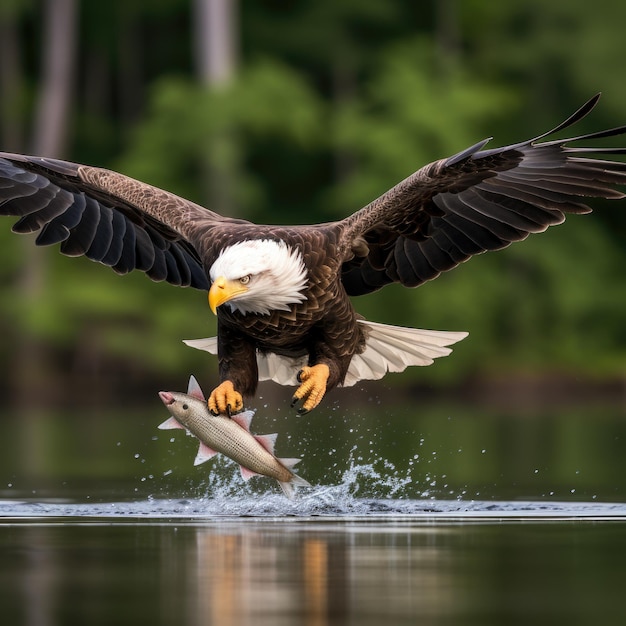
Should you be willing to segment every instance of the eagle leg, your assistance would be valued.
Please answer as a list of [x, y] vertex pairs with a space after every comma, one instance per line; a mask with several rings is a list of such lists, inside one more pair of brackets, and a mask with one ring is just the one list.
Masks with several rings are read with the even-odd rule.
[[306, 414], [317, 406], [320, 402], [325, 394], [330, 373], [329, 367], [325, 364], [319, 364], [312, 366], [306, 366], [302, 368], [298, 374], [298, 379], [301, 384], [293, 395], [292, 406], [303, 399], [302, 407], [298, 409], [298, 414]]
[[227, 414], [230, 418], [231, 414], [240, 412], [244, 407], [242, 395], [234, 389], [233, 383], [229, 380], [225, 380], [211, 392], [208, 401], [208, 408], [213, 415]]

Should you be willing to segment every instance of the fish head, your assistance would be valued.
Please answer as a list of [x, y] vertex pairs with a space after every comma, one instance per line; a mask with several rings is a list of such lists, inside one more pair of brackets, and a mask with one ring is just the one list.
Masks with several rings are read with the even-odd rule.
[[188, 394], [178, 392], [166, 391], [159, 391], [159, 397], [171, 415], [182, 424], [186, 426], [190, 420], [201, 419], [210, 416], [206, 402], [198, 399]]

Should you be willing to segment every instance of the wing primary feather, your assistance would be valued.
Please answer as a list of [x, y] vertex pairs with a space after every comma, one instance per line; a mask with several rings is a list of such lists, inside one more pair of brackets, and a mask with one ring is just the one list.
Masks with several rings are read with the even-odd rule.
[[601, 93], [597, 93], [580, 107], [564, 121], [552, 129], [538, 136], [532, 140], [532, 143], [536, 142], [543, 138], [557, 133], [573, 125], [588, 115], [597, 104], [601, 96]]
[[135, 247], [135, 261], [137, 269], [145, 272], [153, 266], [155, 258], [155, 253], [153, 244], [147, 232], [143, 229], [139, 228], [136, 232]]
[[102, 262], [110, 248], [113, 237], [113, 211], [108, 207], [100, 205], [98, 213], [98, 221], [90, 245], [85, 254], [88, 258], [94, 261]]
[[[120, 213], [115, 211], [111, 211], [112, 219], [110, 224], [111, 230], [111, 235], [108, 248], [102, 257], [101, 262], [106, 265], [115, 268], [124, 254], [127, 246], [126, 235], [128, 231], [133, 229], [131, 224], [128, 223], [126, 218]], [[100, 236], [100, 232], [98, 232], [98, 237]]]
[[80, 256], [85, 254], [91, 245], [97, 229], [100, 217], [100, 213], [98, 203], [92, 198], [86, 195], [86, 200], [85, 207], [81, 215], [80, 221], [74, 228], [70, 230], [70, 235], [61, 245], [61, 252], [68, 256]]
[[452, 156], [445, 160], [444, 167], [450, 167], [456, 165], [461, 162], [464, 161], [473, 156], [478, 152], [482, 150], [487, 143], [492, 140], [492, 137], [489, 137]]

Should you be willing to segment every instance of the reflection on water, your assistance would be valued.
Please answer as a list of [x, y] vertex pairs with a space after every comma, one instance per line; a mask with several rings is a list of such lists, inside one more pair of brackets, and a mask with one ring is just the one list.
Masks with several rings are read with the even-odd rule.
[[13, 626], [151, 625], [358, 626], [549, 624], [624, 624], [623, 580], [626, 531], [625, 421], [621, 410], [563, 412], [543, 415], [494, 415], [464, 408], [338, 414], [334, 411], [302, 419], [280, 413], [256, 417], [255, 432], [279, 432], [278, 454], [304, 457], [299, 472], [315, 486], [294, 503], [286, 500], [271, 481], [253, 480], [244, 485], [234, 465], [221, 459], [193, 468], [196, 442], [155, 429], [164, 418], [160, 407], [143, 414], [10, 416], [0, 420], [0, 440], [4, 442], [0, 463], [0, 603], [2, 623]]
[[303, 616], [303, 622], [312, 626], [321, 626], [328, 623], [328, 615], [345, 616], [348, 612], [346, 588], [339, 582], [346, 579], [345, 555], [343, 549], [331, 550], [328, 540], [317, 537], [303, 539], [294, 534], [277, 542], [262, 532], [226, 534], [197, 533], [198, 584], [197, 614], [211, 617], [210, 622], [227, 626], [238, 624], [292, 623], [294, 616]]
[[[288, 528], [285, 536], [265, 531], [229, 533], [225, 530], [219, 533], [198, 533], [198, 614], [212, 617], [210, 623], [227, 625], [244, 624], [291, 624], [295, 621], [312, 626], [322, 626], [332, 623], [345, 623], [349, 618], [359, 623], [378, 623], [379, 616], [384, 615], [402, 620], [416, 614], [416, 606], [427, 613], [451, 600], [436, 565], [437, 550], [432, 547], [411, 547], [403, 536], [390, 542], [376, 540], [367, 532], [351, 537], [348, 543], [342, 529], [336, 529], [334, 534], [317, 532], [300, 534]], [[419, 573], [414, 567], [420, 561]]]
[[626, 547], [626, 522], [580, 523], [437, 524], [388, 519], [375, 522], [306, 520], [298, 522], [254, 519], [196, 523], [111, 524], [103, 522], [0, 525], [0, 599], [4, 623], [16, 626], [143, 624], [274, 626], [303, 624], [307, 626], [445, 624], [622, 624], [626, 618], [626, 606], [623, 602], [623, 557]]

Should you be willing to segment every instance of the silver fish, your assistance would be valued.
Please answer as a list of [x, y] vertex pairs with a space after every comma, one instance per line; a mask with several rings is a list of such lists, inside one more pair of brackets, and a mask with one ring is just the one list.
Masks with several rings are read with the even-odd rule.
[[200, 443], [194, 465], [198, 465], [210, 459], [218, 453], [222, 453], [239, 464], [242, 477], [247, 480], [256, 475], [268, 476], [277, 480], [286, 496], [291, 499], [295, 496], [295, 486], [311, 486], [308, 482], [295, 474], [292, 469], [301, 459], [277, 458], [274, 454], [274, 445], [278, 434], [262, 435], [253, 435], [249, 430], [254, 411], [246, 411], [229, 417], [222, 415], [215, 416], [209, 411], [205, 397], [195, 378], [191, 375], [187, 393], [160, 391], [159, 396], [172, 416], [159, 425], [159, 429], [184, 429], [199, 439]]

